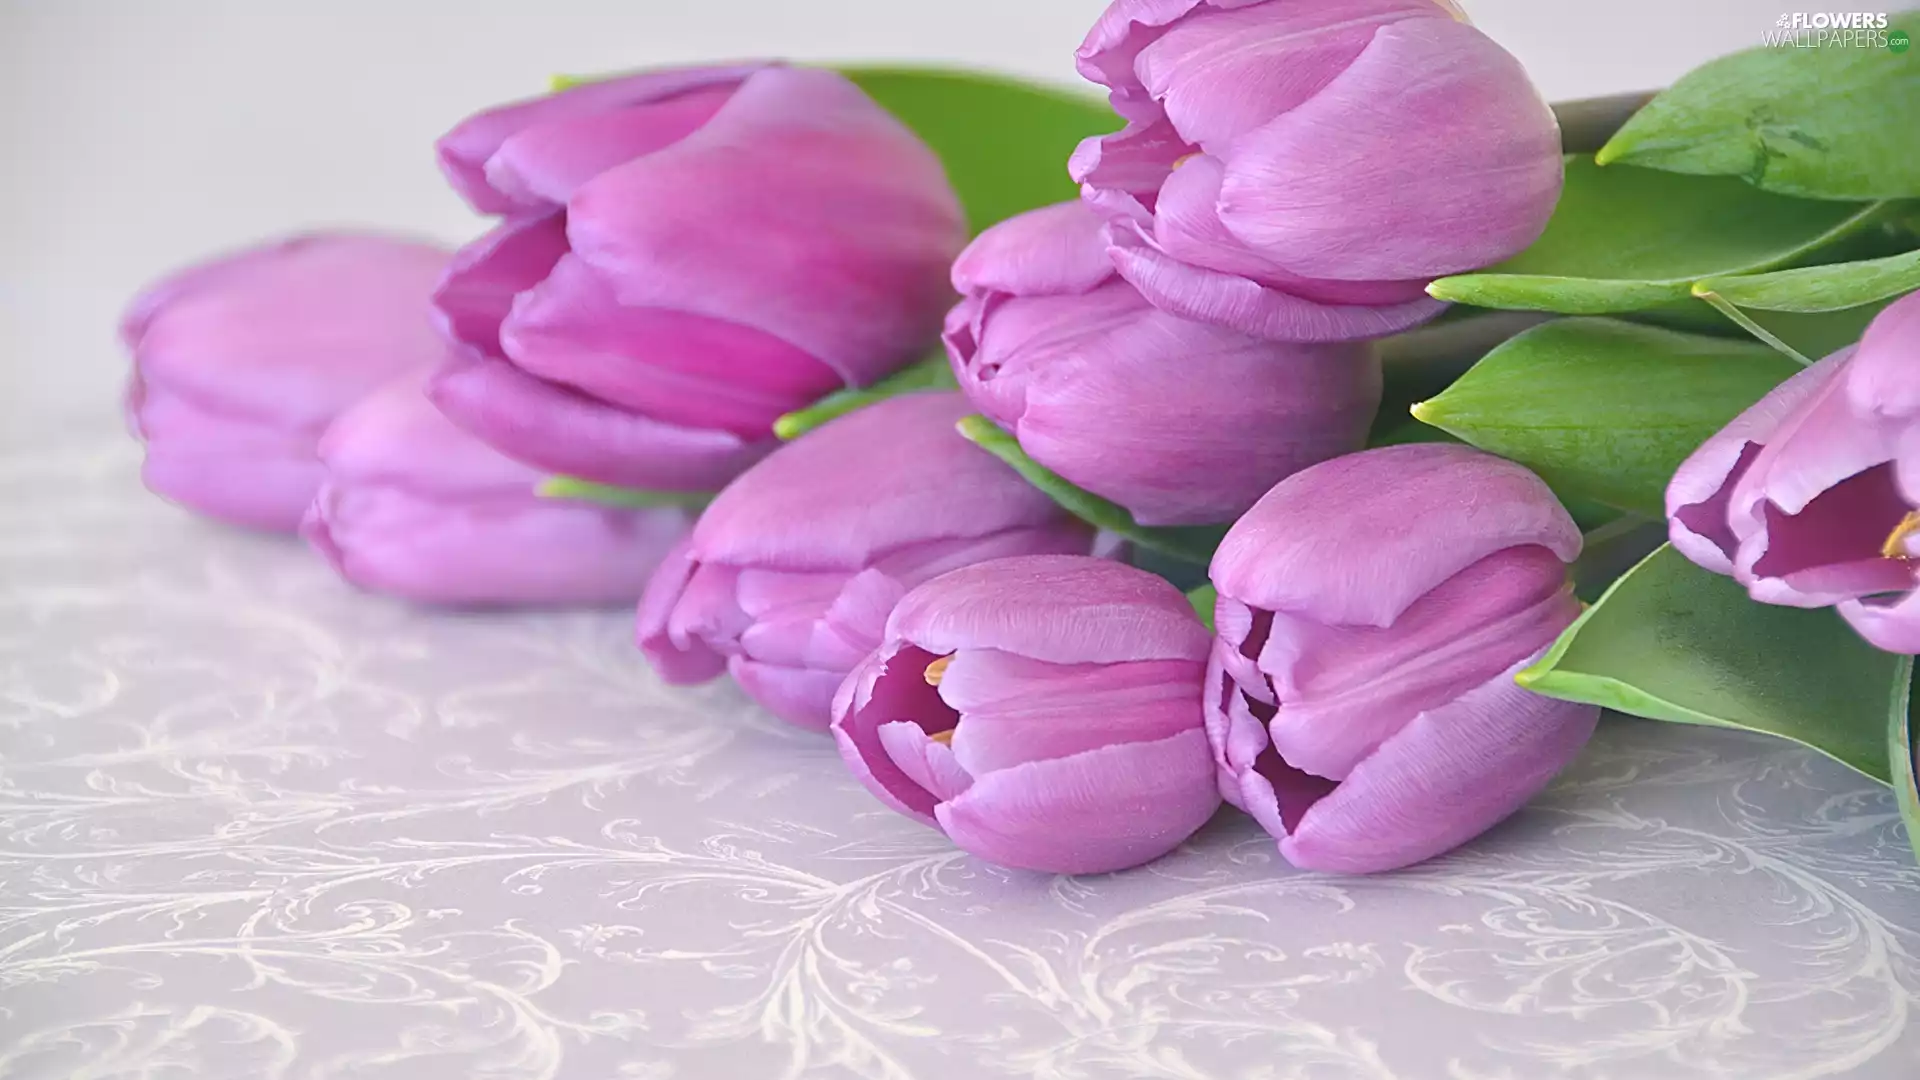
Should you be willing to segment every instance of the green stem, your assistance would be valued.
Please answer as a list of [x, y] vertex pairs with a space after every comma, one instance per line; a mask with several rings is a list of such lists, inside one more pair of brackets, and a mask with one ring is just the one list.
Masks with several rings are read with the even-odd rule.
[[841, 416], [894, 396], [926, 389], [950, 389], [956, 386], [950, 364], [944, 351], [930, 356], [866, 388], [842, 390], [826, 396], [808, 407], [785, 414], [774, 421], [773, 432], [781, 441], [790, 441]]
[[1802, 366], [1810, 366], [1814, 362], [1756, 322], [1739, 308], [1716, 292], [1695, 286], [1694, 295], [1708, 303], [1759, 340], [1790, 358]]

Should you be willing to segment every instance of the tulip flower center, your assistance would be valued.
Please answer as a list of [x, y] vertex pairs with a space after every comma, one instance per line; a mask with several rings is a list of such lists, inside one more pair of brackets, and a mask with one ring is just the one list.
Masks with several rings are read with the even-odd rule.
[[953, 660], [953, 655], [947, 655], [935, 660], [924, 669], [924, 680], [930, 686], [936, 687], [940, 686], [946, 672]]
[[1920, 532], [1920, 511], [1912, 511], [1907, 514], [1891, 532], [1882, 547], [1881, 552], [1884, 558], [1905, 560], [1913, 557], [1907, 546], [1907, 541], [1915, 534]]

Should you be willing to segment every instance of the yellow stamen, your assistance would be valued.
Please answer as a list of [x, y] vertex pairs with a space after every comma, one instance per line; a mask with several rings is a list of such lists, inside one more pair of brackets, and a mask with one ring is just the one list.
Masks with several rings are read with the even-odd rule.
[[950, 746], [956, 729], [950, 729], [938, 733], [932, 734], [928, 737], [934, 742]]
[[938, 687], [941, 683], [947, 670], [953, 659], [953, 655], [947, 655], [935, 660], [925, 668], [924, 676], [926, 683], [931, 686]]
[[1920, 531], [1920, 511], [1914, 511], [1907, 514], [1893, 530], [1882, 547], [1881, 554], [1888, 559], [1908, 559], [1912, 557], [1905, 548], [1906, 541]]
[[1175, 160], [1171, 166], [1171, 170], [1176, 171], [1194, 159], [1202, 155], [1197, 153], [1186, 155]]

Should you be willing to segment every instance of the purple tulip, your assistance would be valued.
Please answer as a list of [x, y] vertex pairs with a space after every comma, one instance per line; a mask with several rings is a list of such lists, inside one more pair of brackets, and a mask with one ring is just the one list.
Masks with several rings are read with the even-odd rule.
[[453, 425], [424, 397], [421, 375], [389, 385], [341, 416], [322, 438], [318, 453], [328, 475], [302, 525], [302, 533], [342, 576], [361, 588], [423, 602], [462, 605], [609, 604], [634, 601], [667, 552], [691, 530], [691, 515], [680, 509], [627, 510], [539, 497], [540, 473], [502, 455]]
[[1037, 210], [989, 228], [957, 261], [952, 278], [966, 298], [948, 317], [945, 340], [958, 380], [975, 407], [1015, 435], [1028, 455], [1069, 481], [1128, 509], [1139, 523], [1154, 526], [1227, 522], [1239, 516], [1276, 482], [1308, 465], [1362, 448], [1381, 397], [1381, 366], [1370, 346], [1275, 343], [1174, 316], [1154, 307], [1116, 274], [1106, 254], [1106, 225], [1077, 201]]
[[1105, 873], [1141, 864], [1172, 851], [1211, 817], [1220, 804], [1199, 704], [1210, 638], [1181, 594], [1162, 579], [1124, 565], [1080, 555], [1003, 558], [946, 573], [911, 591], [893, 610], [882, 645], [841, 685], [833, 704], [833, 730], [843, 758], [864, 784], [888, 806], [938, 829], [973, 855], [1005, 866], [1058, 873]]
[[1113, 219], [1112, 254], [1121, 274], [1157, 305], [1179, 315], [1279, 340], [1339, 341], [1396, 333], [1433, 316], [1442, 308], [1423, 291], [1435, 277], [1482, 268], [1518, 253], [1541, 234], [1558, 198], [1564, 173], [1557, 123], [1516, 59], [1434, 0], [1115, 0], [1077, 53], [1083, 75], [1110, 88], [1113, 105], [1128, 123], [1122, 132], [1085, 140], [1070, 164], [1089, 201]]
[[1093, 530], [1064, 512], [1002, 462], [960, 436], [954, 424], [971, 411], [958, 393], [920, 393], [891, 398], [833, 421], [770, 455], [726, 488], [701, 516], [689, 541], [670, 556], [648, 586], [639, 609], [637, 640], [654, 667], [669, 683], [703, 682], [727, 670], [751, 698], [793, 725], [825, 730], [834, 692], [848, 671], [877, 646], [891, 607], [912, 587], [943, 572], [987, 559], [1026, 554], [1089, 552], [1094, 544]]
[[1385, 871], [1418, 862], [1464, 843], [1511, 814], [1575, 757], [1596, 727], [1599, 709], [1535, 696], [1514, 681], [1580, 613], [1565, 567], [1581, 551], [1581, 533], [1544, 483], [1521, 466], [1462, 447], [1422, 443], [1374, 450], [1311, 467], [1280, 484], [1230, 531], [1212, 563], [1218, 635], [1209, 669], [1206, 714], [1223, 794], [1279, 837], [1281, 853], [1297, 867], [1351, 873]]
[[449, 253], [429, 245], [373, 235], [314, 234], [250, 249], [180, 271], [150, 286], [129, 306], [120, 331], [134, 361], [125, 403], [131, 428], [147, 447], [142, 477], [149, 490], [195, 511], [249, 528], [293, 532], [323, 479], [315, 445], [335, 416], [397, 376], [441, 364], [450, 354], [428, 317], [427, 299]]
[[832, 71], [756, 65], [658, 72], [591, 84], [479, 114], [458, 126], [438, 144], [443, 171], [476, 209], [507, 216], [493, 232], [461, 251], [435, 297], [449, 333], [472, 349], [470, 358], [439, 376], [429, 393], [453, 419], [511, 456], [551, 471], [612, 484], [675, 491], [715, 491], [774, 446], [773, 420], [843, 387], [870, 384], [916, 358], [934, 337], [951, 298], [945, 272], [966, 237], [963, 214], [938, 161], [926, 146], [847, 80]]
[[1863, 637], [1885, 651], [1920, 655], [1920, 599], [1916, 599], [1916, 558], [1920, 558], [1920, 299], [1917, 292], [1878, 315], [1858, 345], [1841, 351], [1790, 378], [1704, 444], [1676, 473], [1666, 496], [1673, 545], [1700, 566], [1733, 577], [1764, 603], [1809, 608], [1835, 606]]

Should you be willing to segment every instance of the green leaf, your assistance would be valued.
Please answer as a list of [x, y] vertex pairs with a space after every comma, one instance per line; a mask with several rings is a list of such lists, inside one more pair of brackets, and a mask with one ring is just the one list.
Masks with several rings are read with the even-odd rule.
[[809, 407], [783, 415], [774, 422], [773, 431], [779, 439], [790, 441], [841, 416], [890, 397], [921, 390], [936, 389], [954, 389], [957, 385], [948, 359], [943, 351], [918, 362], [867, 388], [842, 390], [827, 396]]
[[1115, 131], [1120, 122], [1103, 99], [1087, 93], [1031, 83], [999, 75], [958, 69], [848, 66], [839, 69], [928, 143], [942, 160], [968, 214], [973, 232], [1027, 210], [1077, 197], [1077, 187], [1067, 175], [1066, 160], [1083, 138]]
[[1444, 393], [1414, 407], [1415, 417], [1481, 448], [1530, 466], [1560, 493], [1586, 497], [1651, 518], [1664, 517], [1664, 492], [1676, 468], [1711, 435], [1800, 368], [1776, 352], [1751, 342], [1689, 334], [1610, 319], [1565, 319], [1529, 330], [1494, 350]]
[[1215, 607], [1217, 599], [1217, 590], [1211, 583], [1201, 586], [1187, 593], [1187, 599], [1194, 609], [1197, 616], [1211, 633], [1215, 630], [1214, 619]]
[[[1831, 44], [1815, 48], [1761, 47], [1714, 60], [1683, 77], [1634, 116], [1598, 154], [1601, 164], [1623, 163], [1680, 173], [1736, 177], [1761, 189], [1805, 198], [1859, 200], [1920, 196], [1920, 159], [1912, 140], [1920, 128], [1920, 53]], [[1920, 13], [1910, 12], [1893, 17], [1890, 29], [1920, 30]]]
[[1683, 176], [1646, 169], [1597, 167], [1589, 157], [1569, 157], [1566, 188], [1544, 235], [1527, 250], [1488, 271], [1438, 279], [1427, 290], [1438, 299], [1484, 307], [1580, 314], [1624, 313], [1689, 299], [1694, 281], [1769, 270], [1825, 256], [1884, 222], [1895, 211], [1887, 205], [1814, 202], [1762, 192], [1734, 178]]
[[1064, 509], [1093, 526], [1115, 534], [1135, 544], [1190, 563], [1208, 564], [1228, 526], [1216, 526], [1158, 528], [1138, 525], [1124, 507], [1075, 486], [1029, 457], [1013, 436], [979, 414], [962, 418], [956, 425], [963, 436], [1004, 461]]
[[1882, 258], [1743, 276], [1712, 278], [1697, 282], [1692, 288], [1696, 296], [1712, 291], [1739, 307], [1791, 313], [1822, 313], [1843, 311], [1920, 290], [1920, 249]]
[[1517, 677], [1522, 686], [1550, 697], [1593, 704], [1656, 720], [1741, 729], [1775, 735], [1812, 747], [1877, 780], [1888, 782], [1887, 732], [1890, 701], [1905, 704], [1907, 662], [1866, 645], [1832, 610], [1809, 610], [1756, 604], [1736, 582], [1700, 568], [1666, 545], [1624, 576], [1557, 641], [1544, 657]]
[[647, 509], [667, 507], [702, 508], [713, 499], [714, 493], [661, 491], [626, 488], [557, 475], [542, 481], [535, 491], [544, 498], [588, 501], [625, 509]]
[[1903, 691], [1890, 712], [1888, 751], [1893, 784], [1901, 813], [1906, 825], [1909, 841], [1920, 857], [1920, 786], [1916, 786], [1916, 775], [1920, 775], [1920, 725], [1914, 724], [1913, 711], [1916, 704], [1912, 690], [1913, 658], [1902, 657], [1904, 673]]

